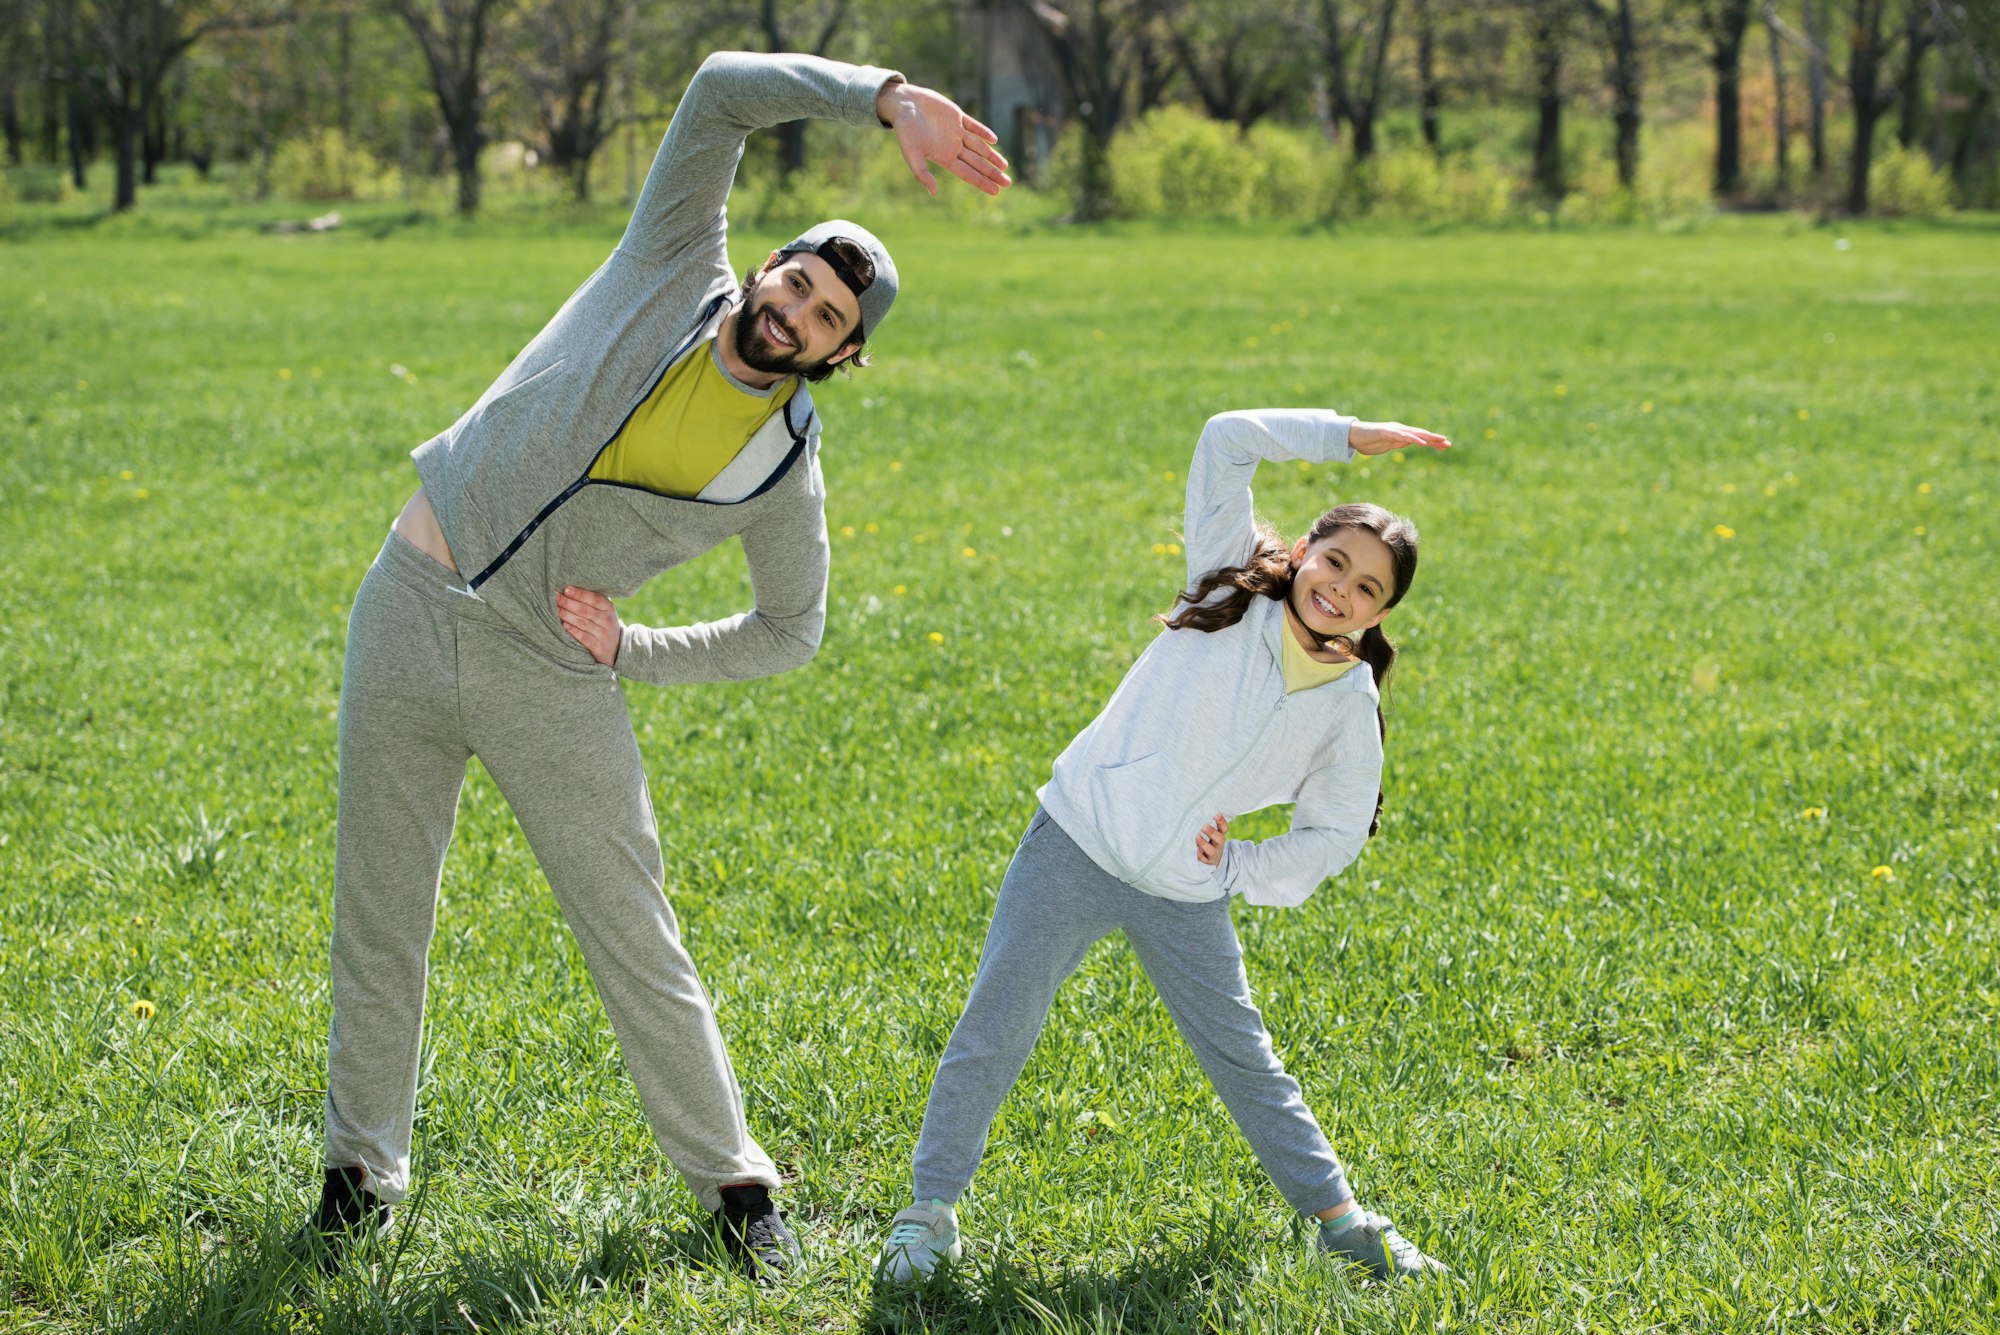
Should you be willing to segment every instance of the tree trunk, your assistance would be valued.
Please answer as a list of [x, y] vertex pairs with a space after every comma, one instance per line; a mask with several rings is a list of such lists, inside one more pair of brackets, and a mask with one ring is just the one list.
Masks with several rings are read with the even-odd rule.
[[351, 87], [352, 15], [350, 10], [343, 9], [338, 16], [338, 29], [336, 63], [337, 90], [336, 123], [344, 142], [352, 139]]
[[7, 159], [10, 165], [19, 167], [23, 162], [24, 142], [24, 132], [19, 113], [17, 89], [10, 84], [0, 96], [0, 135], [4, 135]]
[[113, 106], [107, 108], [114, 150], [116, 169], [113, 212], [121, 212], [135, 205], [138, 179], [139, 140], [141, 136], [140, 117], [136, 108]]
[[1932, 44], [1929, 11], [1923, 4], [1911, 3], [1906, 5], [1905, 34], [1906, 54], [1901, 92], [1897, 132], [1898, 142], [1906, 149], [1914, 147], [1918, 141], [1919, 126], [1923, 116], [1923, 90], [1921, 72], [1924, 59]]
[[1781, 36], [1776, 10], [1776, 0], [1765, 0], [1763, 13], [1770, 44], [1770, 55], [1774, 86], [1774, 134], [1776, 193], [1780, 201], [1789, 194], [1788, 131], [1786, 85]]
[[86, 113], [81, 104], [83, 95], [73, 89], [65, 98], [65, 118], [67, 146], [73, 185], [80, 191], [87, 188], [86, 173], [87, 162], [94, 154], [94, 136]]
[[143, 184], [150, 186], [156, 184], [156, 167], [164, 160], [166, 148], [164, 93], [156, 90], [142, 105], [140, 118], [141, 178]]
[[1849, 91], [1853, 106], [1854, 130], [1847, 204], [1849, 213], [1857, 217], [1867, 214], [1869, 203], [1869, 181], [1874, 133], [1883, 104], [1880, 99], [1881, 51], [1881, 5], [1885, 0], [1855, 0], [1849, 60]]
[[1741, 100], [1740, 87], [1742, 46], [1750, 12], [1750, 0], [1722, 0], [1717, 9], [1704, 11], [1711, 40], [1711, 63], [1715, 78], [1717, 113], [1717, 141], [1713, 185], [1714, 192], [1719, 198], [1735, 195], [1741, 185]]
[[451, 125], [449, 130], [453, 164], [458, 183], [457, 210], [460, 215], [470, 217], [476, 214], [480, 203], [481, 187], [478, 158], [483, 137], [476, 123], [466, 123], [462, 121]]
[[1420, 121], [1423, 139], [1434, 156], [1441, 155], [1439, 118], [1441, 108], [1442, 92], [1436, 70], [1435, 27], [1430, 0], [1416, 0], [1417, 46]]
[[1802, 0], [1803, 20], [1808, 49], [1809, 154], [1810, 172], [1816, 180], [1826, 171], [1825, 108], [1827, 97], [1827, 70], [1824, 23], [1821, 7], [1825, 0]]
[[775, 129], [780, 145], [780, 157], [782, 174], [788, 180], [806, 166], [807, 158], [806, 148], [808, 122], [800, 120], [781, 123]]
[[1109, 217], [1112, 211], [1112, 202], [1109, 166], [1109, 134], [1099, 130], [1095, 117], [1086, 113], [1082, 118], [1082, 168], [1078, 214], [1079, 221], [1097, 221]]
[[1561, 140], [1562, 88], [1565, 12], [1559, 5], [1543, 0], [1535, 6], [1531, 36], [1536, 85], [1537, 125], [1533, 164], [1533, 180], [1536, 191], [1552, 204], [1559, 202], [1565, 191]]
[[1641, 126], [1641, 75], [1632, 0], [1617, 0], [1617, 17], [1614, 32], [1614, 67], [1613, 86], [1617, 168], [1621, 186], [1628, 190], [1636, 190], [1639, 158], [1639, 138]]

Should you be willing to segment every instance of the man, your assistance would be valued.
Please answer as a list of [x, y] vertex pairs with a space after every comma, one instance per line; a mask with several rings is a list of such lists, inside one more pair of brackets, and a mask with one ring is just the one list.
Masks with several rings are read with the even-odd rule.
[[[705, 991], [677, 937], [644, 773], [617, 677], [663, 684], [742, 679], [799, 667], [814, 655], [823, 627], [828, 554], [817, 420], [806, 384], [862, 357], [897, 293], [896, 268], [878, 238], [850, 222], [823, 223], [784, 247], [739, 283], [728, 264], [724, 205], [749, 132], [813, 116], [892, 127], [911, 172], [935, 194], [930, 161], [992, 195], [1010, 182], [992, 132], [943, 97], [892, 72], [799, 56], [722, 53], [708, 58], [685, 92], [619, 246], [461, 419], [413, 452], [421, 482], [355, 597], [338, 716], [340, 773], [324, 1192], [297, 1245], [330, 1272], [354, 1238], [382, 1228], [407, 1190], [427, 958], [441, 871], [468, 758], [478, 755], [520, 821], [590, 967], [659, 1144], [716, 1220], [725, 1246], [754, 1279], [796, 1268], [800, 1249], [769, 1196], [779, 1178], [745, 1125], [741, 1096]], [[660, 629], [619, 622], [610, 600], [733, 536], [740, 537], [753, 584], [754, 609], [717, 622]]]

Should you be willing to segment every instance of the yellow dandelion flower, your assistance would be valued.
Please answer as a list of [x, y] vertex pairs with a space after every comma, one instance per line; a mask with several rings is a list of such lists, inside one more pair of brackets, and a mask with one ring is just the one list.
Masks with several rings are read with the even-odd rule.
[[878, 524], [871, 522], [865, 525], [865, 532], [869, 534], [875, 534], [879, 532]]
[[1812, 820], [1824, 820], [1827, 815], [1827, 809], [1823, 807], [1806, 807], [1800, 814], [1801, 819]]
[[321, 378], [323, 374], [322, 367], [315, 366], [310, 369], [310, 373], [313, 378]]
[[1179, 544], [1173, 544], [1171, 543], [1167, 545], [1167, 554], [1172, 555], [1179, 555], [1183, 552]]
[[1157, 542], [1152, 545], [1152, 551], [1154, 555], [1166, 555], [1166, 544]]
[[928, 640], [934, 644], [942, 644], [944, 641], [944, 637], [941, 632], [933, 631], [927, 635]]
[[1554, 388], [1554, 392], [1557, 397], [1565, 397], [1568, 392], [1568, 388], [1566, 384], [1558, 383]]
[[899, 472], [903, 470], [903, 465], [901, 461], [892, 461], [889, 466], [891, 472]]
[[1724, 483], [1721, 489], [1724, 495], [1732, 495], [1736, 493], [1738, 489], [1737, 484], [1733, 483]]
[[966, 558], [973, 558], [977, 555], [976, 551], [973, 547], [967, 546], [962, 551], [962, 556]]
[[288, 368], [281, 368], [278, 373], [280, 379], [286, 381], [292, 380], [292, 371]]
[[1920, 494], [1929, 495], [1932, 491], [1932, 486], [1929, 482], [1920, 483], [1917, 489]]
[[89, 382], [80, 378], [76, 383], [76, 387], [78, 391], [87, 391], [89, 387]]
[[1652, 400], [1644, 400], [1640, 406], [1641, 413], [1651, 413], [1655, 407]]
[[142, 501], [154, 493], [147, 491], [143, 486], [131, 494], [138, 497]]
[[1259, 340], [1257, 336], [1253, 335], [1245, 338], [1245, 347], [1249, 349], [1256, 349], [1259, 345]]
[[1104, 330], [1100, 328], [1093, 331], [1093, 336], [1096, 341], [1104, 342], [1107, 336]]
[[1163, 480], [1169, 482], [1173, 482], [1177, 480], [1177, 475], [1175, 471], [1171, 470], [1166, 470], [1163, 474]]
[[924, 544], [927, 540], [927, 535], [918, 532], [912, 539], [915, 544]]
[[1809, 410], [1802, 408], [1796, 411], [1797, 420], [1804, 421], [1809, 420], [1810, 416]]
[[1871, 877], [1887, 881], [1892, 881], [1896, 878], [1893, 868], [1887, 865], [1876, 865], [1870, 872]]
[[148, 1000], [140, 999], [130, 1003], [130, 1011], [137, 1019], [146, 1020], [152, 1018], [156, 1013], [155, 1004]]
[[855, 530], [853, 526], [849, 525], [843, 525], [840, 531], [843, 537], [851, 537], [855, 536]]
[[894, 595], [901, 596], [907, 593], [906, 586], [900, 584], [895, 586], [892, 591]]
[[1497, 430], [1493, 428], [1489, 427], [1484, 429], [1484, 438], [1490, 440], [1497, 438]]
[[1763, 494], [1768, 497], [1775, 496], [1777, 492], [1777, 488], [1775, 484], [1767, 484], [1763, 489]]
[[1297, 466], [1299, 471], [1303, 473], [1310, 471], [1311, 465], [1309, 461], [1299, 460]]
[[119, 476], [122, 481], [132, 481], [136, 475], [130, 470], [121, 470]]
[[1921, 537], [1927, 535], [1927, 527], [1922, 525], [1917, 525], [1913, 531], [1914, 535]]
[[1736, 536], [1736, 532], [1732, 527], [1722, 524], [1716, 524], [1713, 530], [1714, 534], [1721, 539], [1732, 539]]

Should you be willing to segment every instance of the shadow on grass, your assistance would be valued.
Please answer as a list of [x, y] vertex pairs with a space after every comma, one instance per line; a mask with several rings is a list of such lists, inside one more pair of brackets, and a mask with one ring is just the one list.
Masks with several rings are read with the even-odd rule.
[[1217, 1295], [1241, 1290], [1251, 1269], [1226, 1235], [1212, 1232], [1204, 1241], [1143, 1256], [1111, 1272], [1077, 1267], [1049, 1273], [1025, 1267], [1003, 1254], [987, 1266], [960, 1263], [916, 1285], [875, 1284], [860, 1329], [871, 1335], [1016, 1335], [1020, 1332], [1072, 1335], [1129, 1332], [1151, 1335], [1207, 1335], [1227, 1322], [1214, 1306]]
[[622, 1224], [603, 1228], [581, 1261], [574, 1254], [573, 1241], [554, 1232], [496, 1240], [491, 1246], [457, 1249], [437, 1270], [417, 1272], [395, 1233], [357, 1248], [339, 1274], [328, 1278], [292, 1257], [287, 1232], [268, 1227], [244, 1243], [193, 1257], [178, 1249], [166, 1259], [157, 1293], [128, 1319], [108, 1325], [118, 1335], [216, 1335], [307, 1328], [328, 1332], [477, 1331], [530, 1327], [550, 1298], [631, 1288], [666, 1271], [723, 1268], [728, 1264], [710, 1230], [691, 1226], [673, 1232]]

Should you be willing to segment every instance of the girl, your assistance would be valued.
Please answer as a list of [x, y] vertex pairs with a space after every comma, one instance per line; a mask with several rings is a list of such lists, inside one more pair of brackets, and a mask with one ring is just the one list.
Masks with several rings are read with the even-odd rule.
[[[1228, 900], [1291, 908], [1353, 860], [1375, 828], [1382, 757], [1378, 690], [1396, 655], [1378, 625], [1407, 592], [1417, 564], [1417, 532], [1409, 522], [1373, 505], [1339, 505], [1289, 548], [1255, 522], [1249, 482], [1260, 459], [1346, 460], [1414, 445], [1448, 448], [1446, 437], [1397, 423], [1367, 423], [1317, 410], [1224, 413], [1208, 421], [1190, 466], [1184, 527], [1189, 579], [1165, 625], [1097, 717], [1061, 755], [1004, 879], [971, 993], [934, 1078], [913, 1169], [915, 1203], [895, 1216], [877, 1268], [883, 1278], [908, 1281], [962, 1252], [953, 1204], [969, 1184], [999, 1105], [1022, 1071], [1058, 988], [1096, 940], [1121, 929], [1256, 1155], [1294, 1208], [1318, 1218], [1317, 1248], [1388, 1279], [1444, 1269], [1356, 1201], [1337, 1158], [1277, 1057], [1249, 991]], [[1289, 833], [1258, 843], [1226, 838], [1230, 816], [1281, 802], [1296, 803]]]

